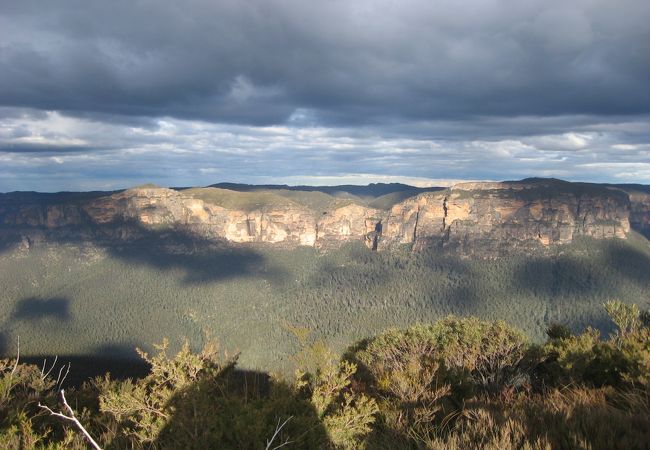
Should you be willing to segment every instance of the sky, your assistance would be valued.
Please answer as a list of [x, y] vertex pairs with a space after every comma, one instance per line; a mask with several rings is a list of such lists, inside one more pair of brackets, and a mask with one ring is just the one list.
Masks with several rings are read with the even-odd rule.
[[578, 181], [650, 184], [650, 4], [647, 0], [313, 0], [0, 0], [0, 191], [113, 190], [150, 182], [163, 186], [199, 186], [222, 182], [308, 184], [366, 184], [372, 182], [404, 182], [420, 186], [439, 185], [460, 180], [509, 180], [530, 177], [553, 177]]

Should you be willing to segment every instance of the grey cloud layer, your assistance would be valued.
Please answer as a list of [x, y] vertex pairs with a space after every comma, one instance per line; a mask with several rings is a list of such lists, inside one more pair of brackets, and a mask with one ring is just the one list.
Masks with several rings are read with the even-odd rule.
[[293, 0], [163, 0], [63, 1], [0, 0], [0, 190], [114, 189], [149, 181], [165, 185], [202, 185], [218, 181], [318, 183], [340, 179], [364, 182], [439, 179], [511, 179], [529, 176], [553, 176], [576, 180], [650, 183], [650, 3], [646, 0], [466, 0], [403, 0], [315, 1]]
[[[0, 121], [0, 191], [20, 189], [48, 190], [113, 189], [131, 186], [146, 181], [166, 185], [205, 185], [220, 181], [232, 181], [252, 183], [304, 183], [369, 182], [384, 181], [425, 182], [432, 179], [514, 179], [532, 175], [561, 177], [575, 180], [621, 182], [650, 182], [650, 145], [646, 139], [634, 140], [634, 130], [647, 129], [647, 120], [622, 122], [612, 125], [615, 131], [594, 130], [590, 124], [571, 132], [511, 138], [463, 140], [453, 139], [434, 139], [378, 134], [373, 129], [281, 126], [255, 127], [173, 119], [169, 118], [148, 121], [145, 126], [91, 121], [48, 112], [44, 117], [13, 113]], [[68, 151], [52, 151], [57, 144], [67, 146]], [[22, 146], [27, 148], [22, 151], [11, 151]], [[28, 135], [15, 129], [32, 131]]]
[[428, 120], [486, 115], [493, 116], [580, 114], [596, 115], [650, 113], [650, 3], [644, 0], [535, 1], [477, 0], [465, 1], [347, 1], [307, 2], [299, 0], [271, 1], [131, 1], [89, 2], [85, 0], [56, 2], [4, 1], [0, 10], [0, 103], [7, 105], [62, 110], [79, 114], [98, 113], [196, 118], [247, 124], [283, 123], [299, 108], [313, 111], [321, 123], [344, 125], [402, 120]]

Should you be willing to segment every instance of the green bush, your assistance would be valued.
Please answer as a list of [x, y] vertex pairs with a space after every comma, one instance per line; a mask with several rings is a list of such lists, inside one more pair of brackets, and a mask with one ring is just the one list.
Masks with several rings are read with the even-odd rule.
[[173, 358], [166, 354], [167, 342], [159, 347], [159, 353], [152, 357], [141, 351], [141, 355], [151, 366], [150, 374], [142, 380], [117, 381], [106, 377], [95, 381], [93, 387], [98, 392], [100, 412], [115, 431], [107, 439], [112, 447], [181, 449], [192, 448], [256, 449], [264, 448], [282, 422], [286, 422], [277, 435], [278, 441], [291, 442], [294, 448], [321, 448], [329, 445], [330, 440], [315, 408], [308, 399], [303, 399], [292, 386], [263, 374], [249, 374], [236, 371], [236, 357], [221, 357], [215, 345], [208, 345], [199, 353], [192, 353], [187, 342]]
[[416, 325], [403, 330], [393, 329], [359, 344], [351, 351], [349, 358], [362, 365], [361, 380], [380, 403], [381, 428], [384, 434], [402, 436], [397, 440], [427, 441], [438, 435], [457, 416], [457, 406], [476, 392], [496, 394], [525, 380], [524, 359], [528, 349], [528, 344], [523, 334], [500, 321], [486, 322], [473, 318], [459, 318], [450, 316], [432, 325]]
[[221, 362], [215, 346], [208, 346], [199, 354], [192, 353], [186, 341], [179, 353], [173, 358], [169, 358], [166, 352], [169, 343], [165, 341], [157, 347], [160, 353], [150, 358], [147, 353], [139, 351], [141, 357], [151, 365], [150, 375], [141, 380], [133, 380], [119, 381], [111, 380], [109, 376], [95, 381], [95, 387], [99, 393], [99, 407], [101, 412], [114, 418], [119, 427], [120, 433], [139, 443], [149, 445], [157, 442], [163, 429], [169, 424], [170, 418], [175, 412], [175, 402], [196, 386], [211, 382], [216, 385], [235, 366], [236, 358], [231, 358]]
[[358, 365], [341, 359], [321, 340], [311, 341], [309, 332], [305, 328], [288, 327], [300, 343], [300, 351], [294, 358], [296, 365], [295, 387], [300, 392], [304, 392], [315, 408], [318, 416], [325, 426], [333, 445], [338, 448], [350, 449], [359, 447], [372, 428], [378, 408], [376, 401], [362, 393], [352, 389], [351, 384]]
[[609, 301], [604, 304], [605, 309], [612, 320], [618, 328], [618, 333], [621, 338], [624, 338], [629, 335], [637, 332], [641, 323], [640, 318], [640, 312], [638, 307], [636, 304], [628, 305], [618, 300], [612, 300], [614, 301]]
[[494, 394], [506, 387], [521, 383], [526, 377], [524, 362], [529, 345], [524, 334], [501, 321], [488, 322], [473, 318], [461, 318], [450, 316], [432, 325], [416, 325], [404, 330], [393, 329], [372, 339], [353, 356], [365, 366], [367, 371], [384, 391], [390, 391], [404, 401], [419, 400], [424, 394], [420, 392], [425, 386], [449, 384], [457, 393], [476, 389]]
[[541, 364], [547, 384], [556, 385], [578, 383], [599, 386], [609, 385], [619, 387], [639, 386], [644, 387], [650, 386], [650, 329], [643, 322], [641, 313], [636, 305], [626, 305], [616, 301], [605, 302], [604, 307], [619, 329], [607, 340], [602, 340], [598, 331], [590, 328], [578, 335], [568, 335], [564, 333], [555, 333], [543, 347], [545, 358]]
[[570, 337], [572, 333], [570, 329], [566, 326], [562, 324], [556, 323], [551, 323], [547, 328], [546, 333], [547, 337], [552, 340], [557, 339], [565, 339]]
[[48, 415], [39, 407], [39, 403], [52, 405], [56, 403], [56, 397], [53, 389], [57, 383], [45, 371], [32, 364], [22, 364], [15, 360], [4, 359], [0, 361], [0, 441], [5, 449], [26, 449], [46, 447], [52, 449], [86, 449], [86, 445], [79, 436], [69, 429], [62, 430], [57, 422]]
[[[627, 332], [617, 332], [604, 341], [593, 328], [574, 336], [558, 325], [549, 330], [549, 340], [543, 347], [531, 346], [520, 332], [500, 321], [491, 322], [451, 316], [432, 324], [391, 330], [356, 344], [342, 360], [321, 340], [315, 339], [304, 329], [289, 327], [301, 345], [294, 359], [298, 370], [294, 379], [282, 380], [265, 374], [240, 371], [236, 368], [237, 356], [223, 355], [213, 343], [194, 353], [186, 342], [174, 356], [168, 355], [165, 340], [154, 356], [139, 352], [151, 369], [145, 378], [117, 380], [107, 375], [65, 392], [81, 423], [104, 449], [255, 449], [284, 447], [302, 449], [484, 448], [489, 449], [625, 449], [646, 448], [650, 435], [650, 331], [640, 319], [635, 327], [627, 326], [635, 320], [619, 320]], [[60, 412], [57, 383], [35, 366], [0, 359], [0, 443], [7, 449], [83, 449], [88, 447], [74, 425], [49, 414], [39, 403]], [[543, 390], [528, 389], [529, 374], [544, 378]], [[616, 315], [622, 310], [609, 307]]]

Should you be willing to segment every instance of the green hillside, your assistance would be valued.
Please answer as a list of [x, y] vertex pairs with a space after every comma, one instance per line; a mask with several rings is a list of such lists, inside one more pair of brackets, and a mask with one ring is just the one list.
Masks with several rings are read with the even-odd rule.
[[336, 208], [351, 203], [355, 203], [380, 209], [389, 209], [395, 204], [408, 198], [424, 192], [436, 191], [444, 189], [439, 187], [420, 188], [398, 183], [373, 183], [368, 185], [310, 186], [266, 185], [254, 185], [231, 183], [220, 183], [208, 187], [243, 193], [253, 193], [262, 195], [275, 194], [292, 200], [314, 211]]
[[298, 206], [296, 202], [275, 193], [262, 191], [256, 192], [241, 192], [217, 188], [210, 187], [206, 188], [194, 188], [186, 189], [182, 191], [185, 195], [202, 200], [209, 203], [229, 209], [244, 210], [244, 211], [263, 210], [269, 208], [286, 208]]
[[316, 191], [307, 191], [287, 189], [265, 189], [261, 188], [253, 190], [241, 191], [211, 187], [204, 188], [190, 188], [182, 190], [183, 194], [216, 205], [229, 209], [249, 211], [258, 210], [262, 211], [276, 208], [304, 208], [314, 213], [318, 214], [354, 203], [361, 205], [368, 205], [368, 200], [345, 192], [332, 194]]

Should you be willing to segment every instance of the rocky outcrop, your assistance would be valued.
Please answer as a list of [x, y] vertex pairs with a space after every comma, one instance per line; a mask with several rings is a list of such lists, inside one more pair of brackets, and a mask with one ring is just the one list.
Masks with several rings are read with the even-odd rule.
[[650, 239], [650, 194], [648, 193], [637, 191], [630, 191], [629, 196], [631, 205], [630, 216], [630, 224], [632, 228], [638, 231]]
[[173, 228], [182, 229], [193, 235], [225, 240], [238, 243], [255, 242], [282, 243], [298, 245], [316, 245], [316, 225], [309, 211], [298, 208], [287, 208], [249, 211], [229, 210], [202, 200], [186, 196], [175, 190], [161, 188], [131, 189], [108, 197], [98, 199], [83, 206], [84, 211], [95, 224], [110, 224], [122, 222], [136, 222], [146, 227], [156, 229]]
[[621, 190], [600, 185], [567, 183], [556, 180], [535, 180], [509, 183], [464, 183], [445, 190], [420, 194], [394, 205], [389, 211], [372, 208], [352, 202], [317, 211], [294, 202], [264, 205], [250, 210], [226, 208], [213, 202], [196, 198], [177, 190], [152, 187], [137, 188], [111, 194], [76, 197], [72, 200], [65, 195], [7, 194], [0, 196], [0, 233], [20, 242], [49, 239], [129, 241], [150, 233], [181, 232], [186, 236], [200, 238], [206, 242], [261, 243], [290, 246], [304, 245], [327, 249], [352, 241], [364, 241], [370, 248], [382, 250], [405, 244], [417, 251], [427, 248], [454, 251], [463, 254], [490, 254], [506, 252], [516, 248], [543, 248], [570, 242], [578, 236], [590, 236], [596, 238], [625, 238], [630, 229], [630, 221], [635, 220], [647, 227], [650, 222], [650, 195], [630, 202], [630, 196]]
[[[355, 204], [351, 204], [317, 214], [309, 209], [298, 206], [266, 207], [251, 211], [227, 209], [205, 201], [187, 196], [176, 190], [161, 188], [137, 188], [97, 198], [77, 204], [22, 204], [18, 202], [6, 202], [0, 211], [0, 220], [6, 229], [19, 230], [29, 237], [45, 232], [55, 239], [64, 231], [81, 226], [95, 230], [95, 238], [129, 240], [141, 237], [143, 232], [172, 230], [181, 231], [189, 236], [240, 243], [271, 243], [292, 246], [301, 245], [330, 248], [352, 240], [363, 240], [368, 233], [375, 228], [374, 217], [379, 215], [380, 211]], [[84, 233], [80, 238], [85, 239], [91, 237]]]
[[382, 237], [380, 248], [398, 244], [412, 244], [415, 250], [430, 247], [454, 249], [464, 254], [470, 254], [493, 250], [507, 250], [516, 247], [548, 246], [569, 243], [577, 236], [590, 236], [596, 238], [625, 238], [630, 228], [629, 220], [630, 204], [626, 195], [618, 191], [605, 188], [588, 190], [576, 188], [574, 184], [553, 182], [547, 183], [472, 183], [456, 185], [446, 191], [422, 194], [393, 207]]

